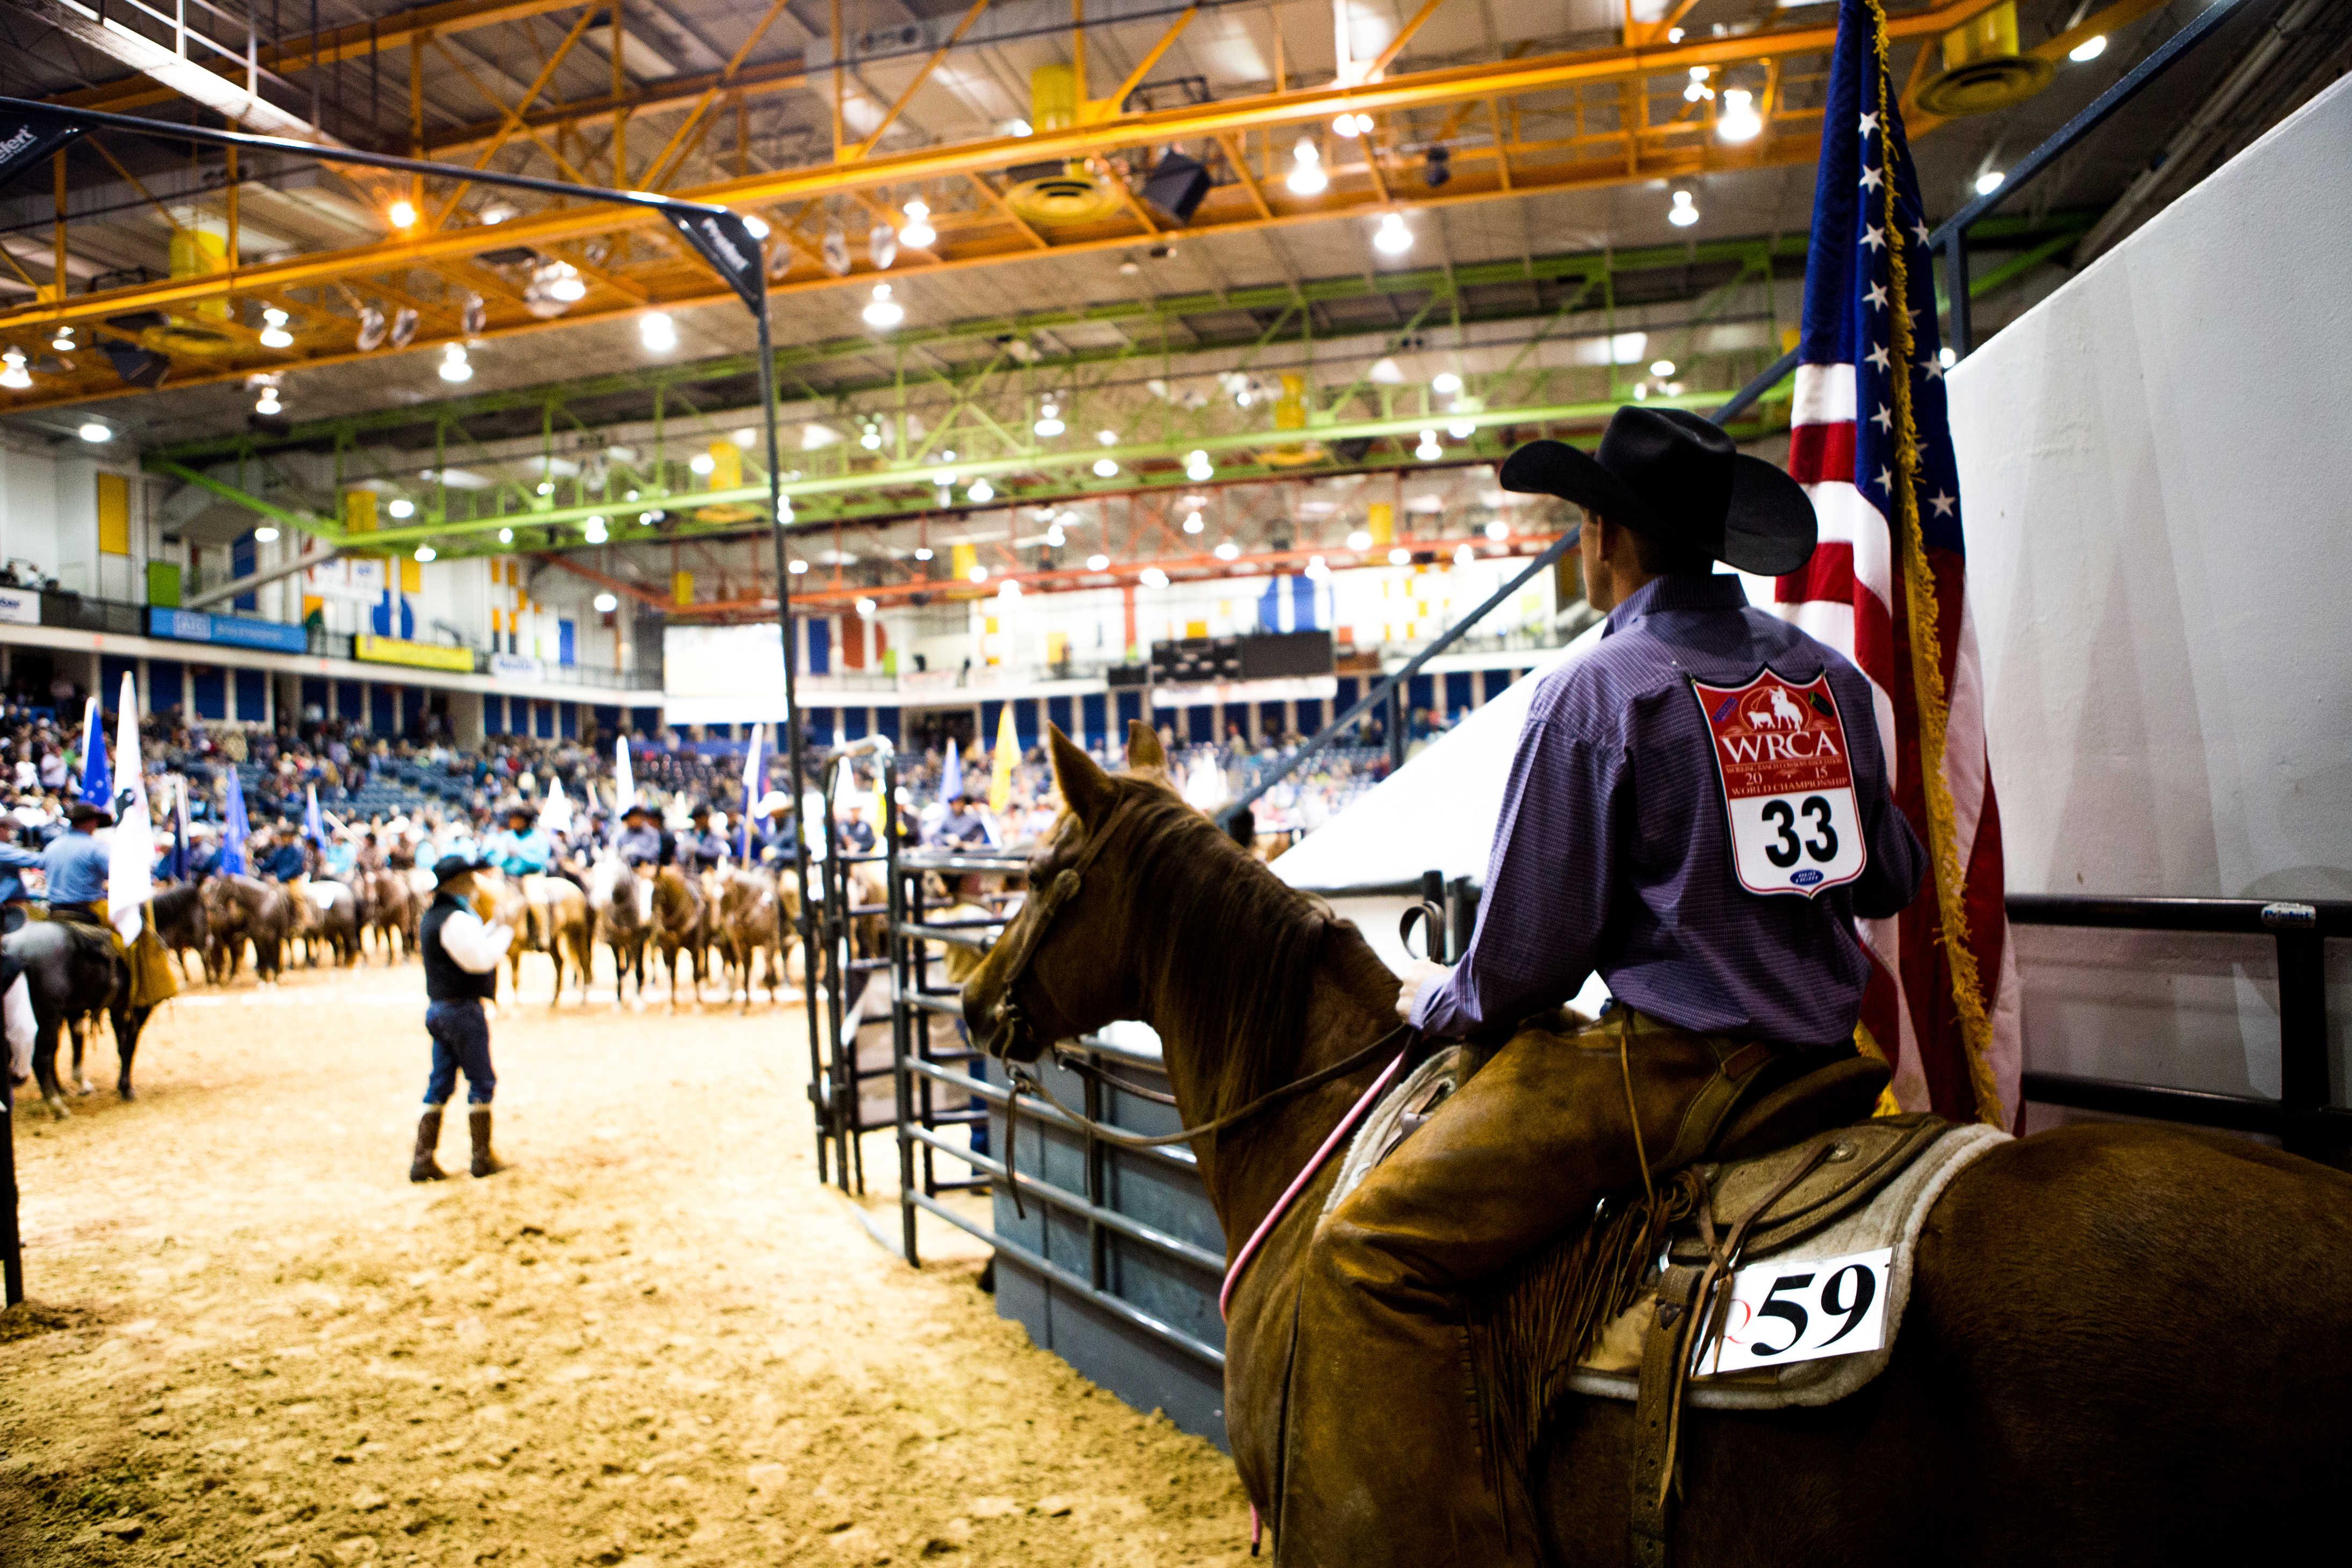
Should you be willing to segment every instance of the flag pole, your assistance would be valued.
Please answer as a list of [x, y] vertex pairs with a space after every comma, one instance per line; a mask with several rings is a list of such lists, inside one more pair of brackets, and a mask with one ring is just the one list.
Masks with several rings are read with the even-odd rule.
[[1961, 1028], [1971, 1085], [1980, 1120], [2004, 1129], [2011, 1124], [1990, 1060], [1992, 1032], [1977, 958], [1970, 945], [1963, 894], [1965, 870], [1958, 860], [1956, 805], [1945, 769], [1949, 703], [1943, 674], [1936, 588], [1926, 553], [1916, 494], [1920, 451], [1912, 390], [1915, 342], [1908, 309], [1908, 240], [1898, 221], [1896, 141], [1900, 130], [1891, 89], [1888, 28], [1883, 0], [1868, 0], [1874, 26], [1874, 75], [1880, 112], [1881, 200], [1888, 246], [1889, 290], [1897, 305], [1888, 314], [1896, 371], [1891, 378], [1897, 476], [1894, 497], [1909, 653], [1920, 727], [1921, 772], [1942, 941]]

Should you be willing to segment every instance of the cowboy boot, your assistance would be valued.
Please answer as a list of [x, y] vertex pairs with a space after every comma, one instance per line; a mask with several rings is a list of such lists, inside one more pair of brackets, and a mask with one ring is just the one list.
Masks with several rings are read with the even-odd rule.
[[425, 1110], [420, 1117], [410, 1174], [411, 1182], [422, 1182], [444, 1179], [446, 1173], [437, 1166], [436, 1155], [445, 1113], [437, 1107]]
[[484, 1177], [506, 1167], [493, 1155], [491, 1145], [492, 1113], [490, 1105], [481, 1104], [469, 1107], [468, 1124], [472, 1149], [470, 1173], [474, 1177]]

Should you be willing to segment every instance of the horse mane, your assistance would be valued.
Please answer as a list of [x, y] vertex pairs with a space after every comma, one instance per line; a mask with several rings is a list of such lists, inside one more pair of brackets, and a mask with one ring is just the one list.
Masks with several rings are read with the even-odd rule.
[[1129, 819], [1124, 859], [1136, 881], [1129, 931], [1136, 950], [1146, 956], [1145, 991], [1162, 1030], [1201, 1042], [1206, 1115], [1224, 1114], [1297, 1077], [1316, 972], [1328, 934], [1348, 924], [1334, 919], [1327, 904], [1286, 884], [1165, 784], [1154, 779], [1122, 776], [1113, 779]]

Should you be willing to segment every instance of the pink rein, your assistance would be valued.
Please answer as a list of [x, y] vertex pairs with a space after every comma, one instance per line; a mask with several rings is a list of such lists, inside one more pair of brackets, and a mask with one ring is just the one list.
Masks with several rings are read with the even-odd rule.
[[[1338, 1147], [1348, 1137], [1400, 1071], [1407, 1052], [1394, 1057], [1316, 1151], [1246, 1240], [1229, 1267], [1219, 1295], [1221, 1322], [1227, 1318], [1231, 1295], [1244, 1268], [1303, 1190], [1312, 1182]], [[1251, 1507], [1251, 1557], [1260, 1554], [1263, 1523], [1254, 1501]]]

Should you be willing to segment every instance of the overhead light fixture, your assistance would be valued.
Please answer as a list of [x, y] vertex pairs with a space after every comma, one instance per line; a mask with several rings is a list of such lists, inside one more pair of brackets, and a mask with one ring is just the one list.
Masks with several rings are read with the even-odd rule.
[[862, 312], [863, 319], [870, 326], [879, 329], [890, 329], [902, 323], [905, 314], [903, 307], [892, 298], [892, 286], [886, 283], [875, 286], [870, 302]]
[[1234, 540], [1228, 539], [1221, 542], [1213, 551], [1215, 557], [1221, 560], [1231, 561], [1238, 558], [1240, 551], [1239, 546]]
[[1142, 586], [1156, 589], [1168, 587], [1170, 580], [1165, 571], [1156, 567], [1146, 567], [1139, 575], [1139, 580]]
[[1286, 182], [1288, 189], [1295, 194], [1302, 196], [1318, 195], [1328, 189], [1330, 181], [1320, 164], [1319, 152], [1312, 139], [1302, 137], [1294, 149], [1294, 167]]
[[[696, 454], [689, 461], [689, 469], [698, 476], [708, 476], [715, 472], [715, 460], [708, 452]], [[551, 494], [551, 486], [542, 485], [541, 494]]]
[[1204, 526], [1202, 515], [1198, 510], [1188, 513], [1182, 523], [1182, 529], [1187, 534], [1197, 535], [1202, 532]]
[[56, 330], [50, 344], [53, 349], [61, 352], [72, 351], [76, 347], [73, 326], [69, 324], [60, 324]]
[[969, 498], [975, 503], [984, 504], [993, 499], [995, 492], [988, 481], [984, 478], [976, 479], [970, 486], [968, 492]]
[[404, 497], [396, 497], [388, 504], [387, 510], [392, 518], [404, 520], [413, 517], [415, 508], [413, 501]]
[[988, 570], [985, 565], [975, 563], [967, 572], [968, 580], [975, 584], [984, 582], [988, 576]]
[[1086, 564], [1088, 571], [1100, 572], [1106, 570], [1109, 565], [1109, 559], [1106, 554], [1097, 553], [1088, 557]]
[[418, 545], [414, 553], [414, 559], [422, 563], [428, 563], [436, 559], [437, 553], [430, 544]]
[[1021, 584], [1016, 580], [1008, 579], [1000, 585], [999, 599], [1007, 601], [1017, 601], [1022, 596], [1024, 591]]
[[21, 390], [29, 388], [33, 383], [26, 368], [26, 355], [20, 350], [12, 347], [0, 353], [0, 388]]
[[656, 311], [641, 317], [638, 322], [642, 347], [649, 352], [663, 353], [674, 350], [677, 346], [678, 340], [674, 320], [667, 313]]
[[1391, 212], [1382, 215], [1372, 239], [1373, 246], [1383, 255], [1400, 256], [1410, 250], [1413, 242], [1413, 234], [1406, 225], [1401, 214]]
[[278, 389], [276, 385], [265, 383], [259, 390], [255, 407], [255, 413], [264, 416], [274, 416], [282, 413]]
[[1097, 438], [1099, 444], [1107, 447], [1116, 445], [1118, 440], [1118, 433], [1108, 429], [1097, 430]]
[[869, 451], [877, 450], [884, 441], [879, 426], [869, 423], [864, 429], [861, 434], [859, 444], [865, 449]]
[[484, 225], [494, 226], [517, 215], [519, 209], [505, 201], [494, 199], [480, 208], [476, 214], [478, 222]]
[[1433, 377], [1431, 383], [1432, 390], [1440, 395], [1450, 396], [1461, 392], [1464, 383], [1460, 374], [1451, 371], [1444, 371]]
[[1370, 133], [1373, 128], [1373, 122], [1369, 113], [1343, 112], [1333, 120], [1333, 131], [1342, 138], [1354, 139]]
[[1697, 102], [1713, 99], [1716, 95], [1710, 81], [1710, 68], [1704, 66], [1694, 66], [1688, 68], [1688, 81], [1684, 93], [1686, 101]]
[[906, 247], [918, 250], [929, 248], [937, 241], [936, 232], [928, 221], [929, 210], [926, 202], [917, 199], [905, 204], [903, 210], [909, 222], [898, 231], [898, 242]]
[[439, 378], [451, 382], [463, 382], [471, 379], [474, 371], [463, 344], [453, 342], [446, 346], [438, 371]]
[[1392, 548], [1388, 553], [1388, 561], [1391, 566], [1401, 567], [1410, 565], [1412, 553], [1402, 546]]
[[[803, 426], [803, 450], [811, 450], [839, 439], [838, 434], [824, 426], [812, 423]], [[757, 444], [761, 433], [760, 427], [744, 426], [732, 431], [730, 437], [740, 449], [749, 451]]]
[[387, 208], [387, 218], [394, 229], [404, 230], [414, 227], [418, 220], [417, 208], [409, 201], [404, 198], [394, 200]]
[[286, 329], [289, 317], [287, 311], [274, 307], [264, 309], [264, 328], [257, 337], [262, 347], [279, 349], [291, 347], [294, 340], [292, 336]]
[[1650, 368], [1652, 375], [1662, 378], [1670, 378], [1675, 374], [1677, 367], [1671, 360], [1660, 359], [1651, 364]]
[[869, 597], [861, 597], [855, 601], [856, 612], [862, 618], [871, 618], [876, 612], [878, 607], [877, 601]]
[[94, 444], [107, 443], [112, 439], [113, 432], [110, 426], [95, 421], [89, 421], [79, 425], [77, 433], [82, 441]]
[[791, 574], [795, 576], [803, 575], [808, 571], [809, 568], [808, 562], [804, 559], [793, 559], [788, 563], [788, 570]]
[[1474, 548], [1466, 542], [1458, 547], [1453, 558], [1454, 566], [1466, 567], [1475, 563], [1476, 557]]
[[499, 541], [502, 544], [509, 544], [513, 542], [514, 535], [511, 528], [502, 528], [499, 532]]
[[1957, 364], [1958, 355], [1950, 346], [1945, 346], [1938, 350], [1938, 362], [1942, 368], [1948, 370]]
[[1329, 568], [1324, 556], [1318, 554], [1310, 557], [1305, 568], [1305, 574], [1309, 580], [1321, 580], [1329, 577]]
[[1723, 106], [1717, 117], [1716, 131], [1719, 140], [1728, 144], [1743, 144], [1755, 139], [1763, 130], [1763, 122], [1754, 105], [1753, 96], [1747, 89], [1726, 89], [1723, 97]]
[[1449, 423], [1446, 428], [1448, 434], [1456, 440], [1468, 440], [1475, 434], [1476, 425], [1474, 422], [1457, 420]]
[[2068, 60], [2077, 63], [2087, 63], [2099, 57], [2105, 50], [2108, 41], [2105, 35], [2095, 35], [2077, 45], [2068, 52]]
[[1510, 536], [1510, 526], [1507, 521], [1498, 518], [1490, 521], [1486, 524], [1484, 531], [1489, 539], [1498, 542], [1506, 541]]
[[1186, 464], [1186, 477], [1193, 483], [1204, 483], [1213, 476], [1213, 469], [1207, 453], [1202, 449], [1196, 449], [1187, 454]]
[[593, 607], [598, 612], [609, 614], [614, 612], [618, 607], [618, 600], [616, 595], [608, 591], [595, 595], [592, 601]]
[[1367, 551], [1372, 547], [1373, 541], [1369, 530], [1358, 529], [1350, 532], [1347, 538], [1347, 546], [1350, 550], [1358, 552]]
[[877, 270], [887, 270], [896, 258], [898, 247], [897, 232], [887, 223], [877, 223], [869, 231], [867, 241], [868, 259]]
[[1423, 461], [1433, 461], [1443, 455], [1443, 450], [1437, 441], [1435, 430], [1423, 430], [1420, 440], [1415, 449], [1415, 455]]
[[593, 516], [586, 519], [583, 530], [583, 536], [586, 542], [592, 545], [604, 544], [609, 535], [606, 520], [603, 516]]
[[273, 526], [263, 524], [256, 527], [252, 531], [252, 537], [257, 543], [266, 544], [276, 542], [279, 537], [279, 531]]
[[637, 521], [640, 526], [649, 526], [655, 522], [658, 514], [653, 511], [640, 511], [637, 517]]
[[2000, 171], [1988, 169], [1978, 175], [1974, 183], [1974, 190], [1979, 196], [1990, 194], [2000, 187], [2005, 179], [2005, 173]]
[[1093, 465], [1093, 471], [1097, 476], [1104, 478], [1114, 477], [1119, 471], [1119, 466], [1117, 462], [1108, 457], [1097, 459]]
[[1033, 426], [1034, 434], [1041, 437], [1055, 437], [1064, 433], [1066, 425], [1059, 416], [1058, 403], [1049, 398], [1040, 405], [1039, 415]]
[[927, 546], [919, 546], [912, 552], [914, 560], [927, 562], [933, 559], [933, 551]]
[[1034, 134], [1034, 130], [1030, 122], [1024, 119], [1016, 118], [1007, 121], [1003, 128], [1004, 133], [1009, 136], [1018, 138], [1025, 138]]
[[764, 241], [771, 234], [771, 227], [765, 220], [755, 214], [743, 214], [739, 215], [746, 229], [754, 239]]
[[1693, 193], [1685, 190], [1677, 190], [1672, 193], [1672, 204], [1667, 216], [1669, 223], [1678, 227], [1686, 227], [1696, 224], [1699, 217]]
[[1057, 521], [1048, 528], [1045, 537], [1046, 545], [1050, 548], [1061, 548], [1066, 543], [1066, 533]]
[[1402, 367], [1393, 357], [1383, 356], [1373, 364], [1369, 372], [1369, 380], [1377, 385], [1402, 385], [1405, 379]]

